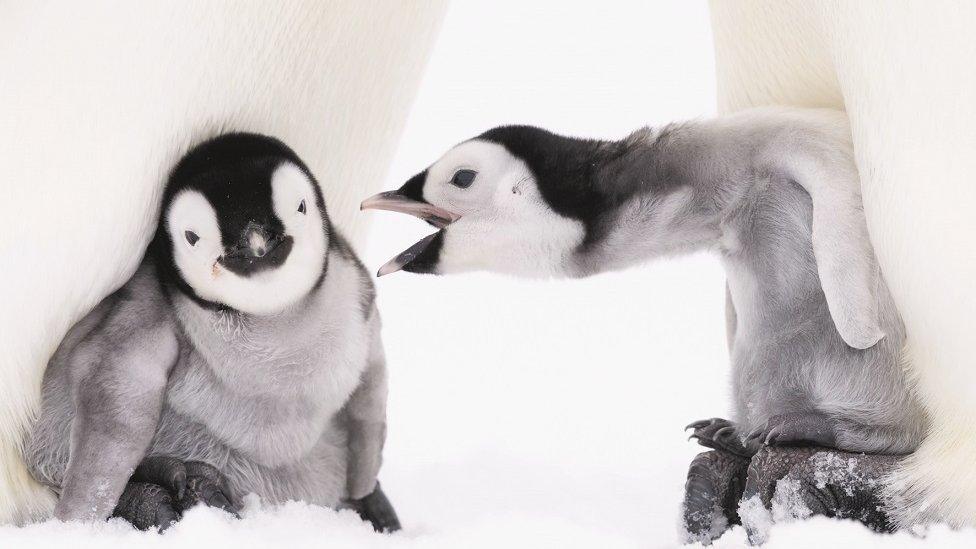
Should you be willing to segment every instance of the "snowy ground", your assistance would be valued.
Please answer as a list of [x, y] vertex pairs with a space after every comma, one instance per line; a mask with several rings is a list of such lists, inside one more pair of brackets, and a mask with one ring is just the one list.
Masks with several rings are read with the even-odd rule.
[[[686, 441], [681, 427], [694, 419], [725, 415], [728, 407], [723, 272], [714, 258], [697, 256], [581, 281], [528, 282], [481, 274], [443, 278], [395, 274], [378, 281], [391, 379], [389, 440], [381, 479], [406, 528], [394, 536], [376, 535], [353, 515], [296, 504], [265, 510], [252, 500], [241, 522], [209, 509], [197, 509], [164, 535], [135, 532], [119, 521], [95, 525], [40, 524], [24, 528], [0, 528], [0, 547], [271, 547], [670, 547], [678, 545], [677, 518], [687, 464], [700, 449]], [[714, 113], [712, 49], [706, 5], [701, 2], [603, 4], [466, 2], [455, 0], [387, 182], [390, 189], [431, 162], [449, 146], [500, 122], [532, 123], [577, 135], [619, 137], [639, 126]], [[936, 529], [925, 541], [907, 535], [877, 537], [856, 524], [820, 519], [774, 527], [768, 547], [976, 546], [976, 533]], [[422, 222], [377, 212], [365, 260], [372, 269], [430, 231]], [[718, 540], [716, 548], [746, 545], [741, 528]]]

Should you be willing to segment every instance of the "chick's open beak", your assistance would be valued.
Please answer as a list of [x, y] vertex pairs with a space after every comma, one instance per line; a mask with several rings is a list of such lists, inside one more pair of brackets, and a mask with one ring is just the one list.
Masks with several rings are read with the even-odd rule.
[[[406, 196], [401, 190], [383, 192], [366, 199], [361, 204], [361, 210], [374, 209], [385, 210], [408, 214], [419, 218], [439, 229], [443, 229], [459, 219], [459, 215], [424, 201]], [[424, 238], [382, 266], [376, 276], [381, 276], [402, 270], [420, 273], [432, 273], [437, 263], [437, 256], [443, 237], [443, 230]]]
[[385, 210], [408, 214], [419, 218], [438, 228], [443, 228], [458, 220], [460, 216], [449, 211], [424, 201], [419, 201], [401, 194], [400, 191], [386, 191], [368, 198], [361, 203], [361, 210], [374, 209]]

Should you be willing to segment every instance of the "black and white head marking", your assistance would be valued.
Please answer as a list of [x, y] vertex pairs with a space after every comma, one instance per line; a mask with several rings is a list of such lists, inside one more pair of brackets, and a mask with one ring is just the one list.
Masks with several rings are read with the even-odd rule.
[[598, 236], [601, 216], [615, 199], [598, 185], [598, 171], [624, 150], [617, 142], [578, 139], [560, 136], [539, 128], [527, 126], [502, 126], [488, 131], [453, 148], [426, 170], [413, 177], [398, 190], [379, 194], [363, 202], [362, 209], [383, 209], [412, 214], [441, 229], [413, 246], [382, 267], [379, 272], [381, 276], [401, 269], [419, 273], [440, 273], [476, 270], [491, 270], [526, 276], [561, 276], [571, 267], [571, 256]]
[[312, 174], [293, 151], [276, 139], [256, 134], [229, 134], [212, 139], [192, 149], [173, 170], [163, 197], [162, 215], [151, 250], [165, 284], [177, 288], [203, 306], [214, 308], [228, 308], [259, 315], [276, 313], [297, 302], [322, 280], [326, 267], [326, 252], [331, 242], [331, 230], [322, 194]]

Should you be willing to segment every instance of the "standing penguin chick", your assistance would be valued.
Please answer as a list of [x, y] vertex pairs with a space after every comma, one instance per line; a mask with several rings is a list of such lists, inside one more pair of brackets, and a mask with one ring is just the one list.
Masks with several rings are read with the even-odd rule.
[[897, 454], [912, 451], [921, 440], [926, 418], [906, 381], [902, 353], [905, 331], [876, 265], [861, 207], [859, 185], [845, 114], [826, 110], [758, 109], [720, 118], [639, 130], [619, 142], [569, 138], [528, 126], [498, 127], [460, 144], [397, 190], [364, 200], [362, 207], [411, 213], [442, 229], [382, 266], [380, 276], [398, 270], [438, 274], [484, 270], [536, 277], [582, 277], [632, 266], [659, 257], [708, 250], [717, 251], [727, 271], [730, 307], [729, 336], [733, 374], [734, 422], [718, 420], [694, 424], [701, 444], [749, 457], [761, 446], [808, 443], [857, 452]]
[[270, 503], [299, 500], [320, 505], [353, 507], [378, 530], [398, 530], [397, 517], [376, 482], [385, 435], [387, 376], [372, 281], [341, 235], [331, 226], [319, 186], [295, 152], [275, 139], [248, 133], [217, 137], [191, 150], [174, 169], [164, 195], [159, 227], [145, 259], [133, 278], [71, 329], [50, 362], [43, 381], [41, 413], [27, 437], [24, 456], [35, 478], [61, 494], [54, 513], [59, 519], [103, 519], [115, 512], [142, 528], [170, 523], [197, 501], [236, 511], [240, 494], [254, 492]]

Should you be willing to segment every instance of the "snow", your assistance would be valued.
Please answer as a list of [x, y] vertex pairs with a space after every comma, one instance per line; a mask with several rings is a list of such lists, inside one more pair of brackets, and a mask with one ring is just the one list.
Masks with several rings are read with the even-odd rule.
[[[350, 511], [337, 512], [296, 502], [273, 508], [263, 508], [253, 496], [248, 502], [242, 520], [237, 520], [222, 512], [207, 508], [196, 508], [187, 513], [182, 521], [163, 534], [136, 531], [119, 519], [97, 524], [61, 523], [51, 521], [22, 528], [0, 527], [0, 547], [63, 548], [66, 544], [75, 549], [111, 547], [142, 548], [233, 547], [237, 549], [280, 547], [295, 549], [318, 547], [342, 548], [433, 549], [520, 547], [547, 548], [609, 548], [676, 547], [678, 542], [672, 537], [638, 538], [624, 528], [617, 528], [613, 521], [581, 521], [553, 510], [539, 509], [532, 511], [468, 507], [465, 520], [435, 524], [429, 520], [408, 526], [404, 531], [391, 535], [376, 534]], [[974, 531], [954, 532], [943, 526], [931, 528], [924, 539], [906, 532], [886, 536], [874, 535], [856, 523], [816, 517], [809, 520], [775, 525], [765, 547], [771, 549], [821, 549], [825, 547], [883, 547], [887, 548], [972, 547], [976, 540]], [[748, 547], [744, 529], [738, 526], [710, 546], [718, 549]], [[626, 501], [615, 501], [611, 509], [626, 511]], [[657, 515], [648, 518], [648, 523], [671, 522]], [[464, 502], [456, 501], [460, 505], [472, 503], [471, 498]]]
[[815, 470], [814, 481], [817, 488], [823, 488], [828, 484], [841, 487], [849, 496], [854, 494], [854, 486], [875, 486], [878, 482], [867, 475], [861, 475], [858, 466], [858, 459], [854, 457], [844, 458], [837, 454], [828, 452], [815, 453], [811, 458], [814, 463]]
[[[399, 272], [377, 281], [390, 371], [389, 436], [381, 480], [406, 528], [393, 536], [375, 534], [353, 514], [295, 503], [267, 509], [251, 498], [240, 521], [212, 509], [194, 509], [164, 535], [138, 532], [118, 521], [96, 524], [41, 523], [22, 528], [0, 527], [0, 547], [292, 547], [456, 548], [461, 547], [678, 547], [678, 514], [687, 465], [701, 449], [688, 441], [681, 428], [692, 420], [728, 414], [723, 272], [714, 257], [694, 256], [578, 281], [525, 281], [484, 274], [426, 278]], [[642, 125], [713, 114], [715, 101], [712, 50], [707, 8], [703, 2], [644, 3], [456, 2], [452, 7], [385, 187], [394, 188], [430, 163], [451, 145], [499, 123], [523, 122], [577, 135], [619, 137]], [[976, 547], [976, 532], [933, 528], [924, 539], [907, 533], [880, 537], [856, 523], [815, 518], [774, 525], [768, 532], [768, 548], [841, 547]], [[431, 231], [416, 220], [388, 213], [373, 213], [373, 235], [363, 257], [372, 269]], [[746, 546], [745, 530], [737, 527], [712, 545], [718, 548]]]
[[[738, 511], [743, 526], [747, 532], [751, 530], [750, 541], [756, 544], [767, 544], [769, 535], [776, 519], [785, 518], [784, 510], [782, 506], [770, 510], [765, 508], [758, 496], [754, 496], [740, 501]], [[790, 486], [783, 486], [783, 492], [797, 492]], [[781, 493], [777, 488], [777, 496]], [[802, 503], [793, 501], [802, 505]]]

